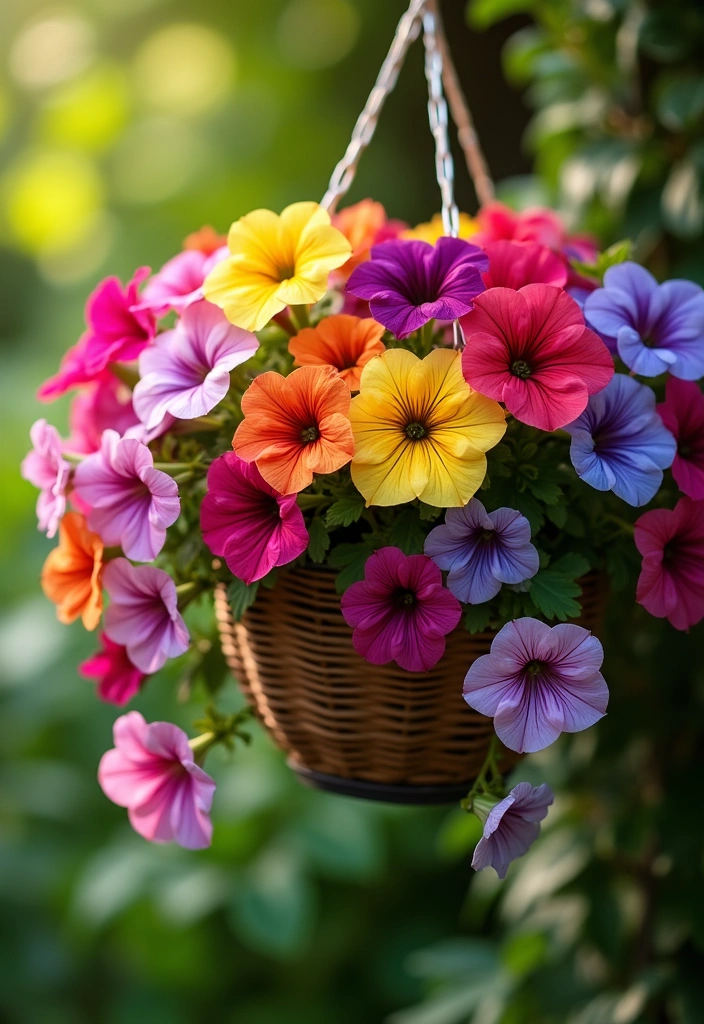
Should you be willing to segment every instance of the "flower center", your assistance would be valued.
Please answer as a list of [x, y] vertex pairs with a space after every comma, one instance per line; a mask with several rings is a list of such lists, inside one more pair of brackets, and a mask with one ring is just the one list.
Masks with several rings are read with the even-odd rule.
[[521, 379], [527, 379], [531, 374], [531, 368], [525, 360], [520, 359], [514, 361], [511, 366], [511, 373], [515, 376]]
[[316, 442], [320, 436], [318, 428], [315, 426], [310, 426], [301, 430], [300, 438], [303, 444], [310, 444]]
[[527, 663], [525, 670], [526, 676], [530, 679], [534, 679], [544, 673], [548, 667], [547, 663], [537, 659], [534, 659]]
[[396, 595], [396, 604], [402, 608], [409, 608], [416, 604], [416, 595], [411, 591], [404, 589], [400, 589]]
[[487, 543], [495, 539], [495, 531], [491, 529], [484, 529], [481, 533], [479, 539], [484, 542]]
[[405, 427], [405, 432], [409, 439], [416, 441], [424, 438], [427, 434], [427, 430], [420, 422], [412, 422]]
[[278, 268], [278, 277], [280, 282], [287, 281], [295, 276], [295, 267], [291, 265], [287, 265]]

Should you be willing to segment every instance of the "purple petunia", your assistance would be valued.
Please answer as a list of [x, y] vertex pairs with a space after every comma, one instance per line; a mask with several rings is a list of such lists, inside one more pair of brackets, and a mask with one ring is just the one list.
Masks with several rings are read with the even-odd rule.
[[497, 736], [509, 748], [520, 753], [537, 751], [549, 745], [563, 732], [578, 732], [590, 726], [604, 716], [608, 701], [608, 689], [600, 670], [603, 659], [603, 646], [589, 631], [575, 624], [561, 623], [553, 627], [533, 618], [527, 617], [507, 623], [494, 638], [489, 654], [480, 657], [472, 664], [465, 678], [463, 694], [467, 703], [479, 713], [493, 717]]
[[604, 276], [604, 285], [586, 298], [584, 312], [589, 324], [634, 373], [652, 377], [668, 371], [675, 377], [686, 380], [696, 380], [704, 375], [704, 290], [694, 282], [673, 279], [660, 285], [647, 270], [632, 261], [608, 268]]
[[518, 584], [534, 576], [539, 568], [538, 552], [531, 542], [530, 523], [520, 512], [509, 508], [501, 508], [489, 513], [478, 499], [472, 498], [465, 507], [447, 509], [444, 524], [434, 528], [426, 539], [424, 550], [442, 570], [449, 570], [447, 587], [461, 601], [472, 604], [484, 603], [494, 597], [504, 584]]
[[460, 239], [441, 237], [434, 247], [420, 240], [391, 240], [372, 247], [371, 258], [358, 266], [349, 278], [346, 290], [359, 298], [368, 300], [372, 316], [400, 339], [408, 336], [432, 319], [454, 320], [470, 311], [475, 297], [485, 290], [481, 275], [489, 269], [488, 257], [478, 247]]
[[134, 566], [123, 557], [109, 561], [104, 570], [103, 581], [111, 602], [105, 614], [104, 633], [114, 643], [124, 646], [130, 662], [143, 673], [150, 674], [160, 670], [167, 660], [185, 653], [189, 645], [189, 632], [178, 609], [176, 587], [170, 576], [162, 570], [152, 566]]
[[219, 308], [205, 300], [189, 305], [175, 329], [161, 333], [152, 345], [141, 353], [139, 364], [141, 378], [134, 389], [133, 402], [136, 413], [149, 430], [157, 427], [167, 413], [181, 419], [191, 419], [207, 414], [223, 400], [230, 386], [230, 371], [254, 355], [259, 344], [254, 334], [230, 324]]
[[521, 782], [500, 802], [487, 801], [491, 806], [484, 807], [484, 798], [475, 799], [473, 809], [483, 822], [483, 835], [475, 849], [471, 865], [476, 871], [490, 866], [495, 869], [500, 879], [504, 878], [511, 862], [524, 854], [538, 837], [540, 832], [540, 822], [545, 818], [554, 799], [553, 792], [546, 783], [536, 788], [527, 782]]
[[33, 447], [22, 462], [21, 471], [22, 477], [41, 490], [36, 505], [39, 530], [45, 532], [48, 538], [54, 537], [66, 509], [66, 491], [70, 478], [71, 466], [63, 457], [61, 437], [55, 427], [40, 419], [33, 424], [30, 431], [30, 437]]
[[105, 430], [102, 437], [100, 450], [88, 456], [76, 469], [74, 479], [75, 496], [88, 511], [87, 519], [89, 528], [100, 536], [107, 546], [121, 546], [126, 556], [139, 562], [152, 560], [162, 549], [168, 527], [176, 521], [181, 510], [177, 484], [169, 475], [154, 468], [152, 454], [145, 444], [133, 438], [122, 438], [113, 430]]
[[655, 394], [649, 387], [624, 374], [616, 374], [603, 390], [590, 398], [586, 410], [564, 429], [572, 435], [570, 457], [578, 475], [596, 490], [613, 492], [632, 506], [640, 506], [650, 501], [658, 491], [663, 478], [663, 470], [672, 464], [677, 448], [673, 435], [664, 425], [656, 410]]

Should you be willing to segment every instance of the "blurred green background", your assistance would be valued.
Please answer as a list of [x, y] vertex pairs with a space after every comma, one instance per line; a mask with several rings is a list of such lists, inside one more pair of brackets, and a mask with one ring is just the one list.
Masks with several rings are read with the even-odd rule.
[[[599, 729], [562, 741], [520, 767], [520, 778], [550, 782], [559, 795], [542, 840], [500, 885], [491, 871], [474, 877], [468, 866], [478, 827], [461, 811], [375, 806], [307, 791], [292, 778], [278, 753], [257, 730], [252, 748], [214, 755], [208, 766], [218, 780], [213, 848], [203, 855], [145, 844], [100, 792], [94, 774], [117, 712], [98, 702], [75, 666], [95, 645], [79, 626], [62, 628], [37, 587], [41, 565], [50, 545], [35, 529], [33, 490], [17, 476], [31, 422], [44, 413], [64, 429], [67, 402], [45, 410], [32, 395], [81, 332], [84, 296], [108, 272], [128, 277], [137, 265], [158, 266], [178, 250], [185, 234], [208, 222], [222, 229], [248, 209], [322, 196], [403, 10], [403, 0], [203, 0], [197, 5], [171, 0], [6, 0], [0, 9], [0, 418], [0, 559], [0, 1018], [14, 1024], [378, 1024], [702, 1024], [704, 915], [701, 761], [704, 710], [701, 629], [683, 637], [635, 610], [631, 591], [616, 596], [605, 626], [612, 705]], [[449, 37], [501, 195], [518, 204], [541, 201], [561, 206], [572, 225], [596, 230], [607, 244], [629, 233], [654, 271], [703, 279], [704, 15], [697, 0], [472, 0], [443, 0]], [[410, 223], [426, 219], [438, 208], [420, 46], [412, 52], [350, 198], [373, 196]], [[189, 728], [206, 699], [197, 682], [186, 688], [175, 667], [156, 678], [133, 704], [149, 719], [167, 718]], [[458, 165], [460, 206], [472, 213], [476, 200]], [[223, 705], [239, 700], [230, 684]]]

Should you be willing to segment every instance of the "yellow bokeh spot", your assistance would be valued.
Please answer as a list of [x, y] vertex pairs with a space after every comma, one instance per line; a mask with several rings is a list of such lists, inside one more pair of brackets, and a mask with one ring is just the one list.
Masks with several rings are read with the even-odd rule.
[[8, 225], [20, 246], [33, 254], [54, 253], [71, 250], [90, 233], [103, 206], [103, 186], [98, 172], [90, 161], [75, 154], [43, 150], [24, 155], [8, 170], [0, 186], [0, 194]]
[[210, 29], [196, 24], [181, 23], [171, 25], [159, 30], [146, 41], [136, 55], [134, 69], [136, 88], [142, 99], [157, 110], [178, 114], [199, 114], [217, 105], [229, 92], [234, 81], [235, 56], [228, 42]]
[[75, 147], [91, 152], [100, 152], [110, 147], [123, 130], [129, 114], [129, 92], [124, 72], [116, 65], [103, 65], [76, 81], [56, 91], [41, 112], [39, 120], [39, 132], [44, 141], [63, 146]]

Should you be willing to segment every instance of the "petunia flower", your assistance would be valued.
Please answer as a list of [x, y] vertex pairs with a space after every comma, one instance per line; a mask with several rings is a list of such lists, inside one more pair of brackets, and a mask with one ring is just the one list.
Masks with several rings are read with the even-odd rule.
[[488, 267], [487, 257], [475, 246], [461, 239], [442, 237], [434, 247], [423, 241], [393, 240], [374, 246], [371, 251], [371, 259], [357, 267], [346, 284], [348, 292], [369, 302], [372, 316], [400, 339], [405, 338], [432, 319], [453, 320], [467, 313], [477, 295], [485, 289], [480, 276]]
[[116, 277], [107, 278], [93, 291], [86, 304], [86, 321], [89, 328], [76, 345], [65, 354], [58, 374], [44, 383], [38, 391], [38, 398], [48, 401], [58, 397], [71, 388], [94, 380], [113, 362], [131, 362], [136, 360], [142, 350], [154, 336], [156, 330], [154, 317], [149, 310], [133, 311], [139, 300], [138, 288], [149, 275], [149, 267], [141, 267], [124, 288]]
[[82, 388], [72, 399], [69, 411], [70, 435], [64, 446], [66, 451], [84, 454], [90, 454], [99, 450], [103, 432], [107, 429], [112, 429], [122, 436], [129, 430], [141, 424], [132, 404], [132, 391], [116, 377], [106, 372], [93, 383]]
[[139, 303], [133, 307], [133, 311], [150, 310], [158, 317], [162, 317], [172, 309], [180, 313], [193, 303], [203, 299], [203, 282], [213, 268], [230, 253], [225, 244], [210, 254], [194, 248], [186, 249], [167, 261], [155, 275], [150, 279], [145, 287]]
[[126, 647], [112, 642], [104, 632], [100, 637], [101, 649], [79, 666], [79, 672], [82, 677], [97, 680], [97, 695], [101, 700], [120, 706], [127, 704], [139, 691], [147, 676], [132, 664], [127, 655]]
[[346, 279], [358, 265], [369, 258], [370, 250], [373, 245], [399, 236], [408, 227], [404, 222], [388, 218], [383, 205], [370, 199], [364, 199], [333, 214], [332, 223], [348, 240], [352, 248], [352, 256], [335, 273]]
[[343, 265], [351, 255], [351, 246], [343, 234], [331, 225], [330, 215], [315, 202], [299, 202], [286, 207], [280, 216], [270, 211], [261, 209], [251, 212], [233, 224], [228, 235], [229, 256], [213, 267], [204, 284], [204, 298], [221, 307], [232, 324], [248, 330], [259, 330], [288, 305], [297, 305], [317, 302], [326, 293], [329, 272]]
[[219, 308], [204, 300], [188, 305], [174, 329], [161, 333], [152, 345], [143, 351], [139, 360], [140, 379], [134, 389], [133, 398], [134, 408], [147, 429], [154, 429], [167, 414], [180, 419], [192, 419], [207, 414], [222, 401], [230, 388], [230, 371], [253, 356], [259, 346], [256, 335], [230, 324]]
[[656, 509], [644, 513], [635, 523], [635, 544], [643, 559], [636, 591], [636, 600], [653, 616], [667, 619], [675, 629], [687, 630], [704, 618], [704, 501], [694, 501], [688, 497], [682, 497], [678, 502], [674, 510]]
[[307, 549], [309, 539], [302, 513], [296, 502], [297, 494], [281, 495], [265, 481], [254, 463], [248, 464], [233, 452], [227, 452], [216, 459], [209, 468], [207, 478], [207, 492], [201, 505], [200, 521], [204, 541], [214, 555], [224, 558], [231, 572], [248, 584], [264, 577], [273, 567], [290, 563]]
[[177, 726], [164, 722], [147, 723], [140, 713], [132, 711], [116, 719], [113, 729], [114, 748], [103, 754], [98, 771], [98, 780], [107, 798], [119, 806], [127, 808], [130, 824], [139, 835], [152, 842], [174, 842], [188, 849], [204, 849], [212, 843], [212, 825], [209, 815], [216, 786], [214, 781], [196, 762], [186, 734]]
[[485, 452], [500, 441], [506, 429], [505, 416], [498, 404], [471, 391], [462, 378], [460, 353], [437, 349], [421, 360], [408, 350], [392, 349], [367, 364], [362, 373], [359, 395], [353, 399], [349, 414], [355, 443], [351, 472], [353, 481], [369, 505], [393, 505], [409, 501], [416, 497], [438, 507], [463, 506], [483, 482], [486, 471]]
[[445, 523], [434, 528], [426, 538], [424, 550], [442, 570], [448, 570], [447, 587], [462, 602], [476, 604], [488, 601], [500, 591], [502, 584], [518, 584], [534, 576], [539, 568], [539, 555], [531, 540], [530, 522], [519, 512], [509, 508], [500, 508], [488, 513], [482, 503], [475, 497], [464, 508], [448, 508], [445, 517]]
[[100, 537], [90, 531], [83, 516], [77, 512], [68, 512], [61, 521], [58, 546], [50, 552], [43, 566], [41, 577], [42, 588], [47, 598], [57, 605], [57, 619], [66, 625], [80, 618], [85, 628], [90, 631], [96, 628], [100, 620], [103, 605], [102, 590], [103, 558], [104, 545]]
[[207, 256], [211, 255], [217, 250], [226, 246], [227, 242], [227, 236], [222, 234], [210, 225], [205, 225], [194, 232], [190, 233], [184, 240], [183, 245], [183, 250], [194, 250], [202, 253]]
[[667, 372], [680, 379], [695, 380], [704, 375], [704, 290], [692, 281], [672, 280], [660, 285], [647, 270], [633, 262], [626, 262], [609, 268], [604, 275], [604, 286], [593, 292], [585, 301], [585, 315], [589, 324], [596, 330], [613, 352], [617, 351], [624, 363], [635, 373], [651, 377]]
[[[411, 239], [420, 240], [433, 245], [442, 237], [446, 236], [443, 220], [441, 213], [435, 213], [429, 222], [420, 223], [413, 228], [404, 230], [399, 237], [403, 239]], [[459, 230], [458, 237], [464, 240], [475, 237], [479, 226], [477, 220], [460, 211], [459, 216]]]
[[357, 652], [372, 664], [384, 664], [394, 659], [401, 668], [414, 672], [427, 671], [439, 661], [445, 651], [445, 636], [457, 626], [461, 616], [461, 606], [455, 597], [443, 587], [440, 571], [430, 558], [424, 555], [405, 556], [397, 547], [385, 547], [373, 553], [366, 562], [364, 580], [353, 584], [343, 595], [341, 603], [344, 619], [354, 629], [353, 644]]
[[606, 386], [614, 373], [613, 361], [606, 347], [595, 333], [587, 328], [578, 305], [560, 289], [547, 284], [532, 284], [515, 291], [505, 288], [493, 288], [477, 298], [474, 310], [461, 320], [467, 342], [462, 358], [464, 376], [472, 388], [489, 397], [503, 402], [517, 420], [550, 432], [564, 426], [582, 413], [590, 396]]
[[572, 437], [570, 457], [577, 473], [586, 483], [600, 491], [611, 491], [634, 507], [646, 504], [656, 495], [663, 478], [663, 470], [671, 465], [676, 452], [676, 442], [656, 411], [655, 394], [650, 388], [623, 374], [616, 374], [600, 393], [590, 396], [587, 407], [580, 417], [564, 428]]
[[344, 313], [323, 318], [315, 328], [305, 328], [289, 341], [289, 351], [294, 358], [295, 366], [312, 365], [329, 365], [335, 367], [352, 392], [359, 390], [362, 369], [375, 356], [385, 351], [385, 346], [381, 340], [384, 330], [383, 326], [371, 318], [361, 319]]
[[77, 466], [74, 476], [74, 492], [78, 500], [89, 509], [88, 526], [100, 535], [107, 546], [121, 546], [127, 557], [140, 561], [150, 561], [162, 550], [167, 530], [178, 518], [180, 510], [177, 484], [169, 475], [154, 468], [152, 454], [145, 444], [133, 438], [122, 438], [112, 429], [103, 433], [100, 450], [88, 456]]
[[475, 849], [471, 866], [477, 871], [492, 866], [500, 879], [505, 878], [510, 862], [524, 855], [540, 834], [540, 822], [546, 817], [555, 795], [546, 783], [536, 788], [526, 781], [516, 785], [504, 799], [498, 802], [482, 797], [475, 799], [473, 809], [483, 824], [483, 835]]
[[529, 284], [543, 283], [561, 287], [566, 285], [568, 275], [566, 265], [562, 259], [547, 247], [534, 243], [521, 243], [505, 240], [485, 243], [484, 250], [489, 260], [489, 269], [481, 275], [485, 288], [504, 287], [517, 290]]
[[330, 366], [304, 366], [292, 372], [287, 378], [271, 370], [255, 378], [243, 396], [241, 406], [245, 418], [236, 430], [233, 440], [233, 449], [245, 462], [255, 462], [265, 481], [281, 494], [287, 495], [302, 490], [312, 482], [314, 473], [333, 473], [349, 462], [354, 452], [354, 442], [348, 416], [350, 401], [350, 390], [336, 371]]
[[24, 459], [21, 466], [21, 476], [40, 490], [36, 505], [38, 528], [50, 538], [54, 537], [66, 508], [66, 490], [70, 479], [71, 465], [63, 456], [63, 443], [55, 427], [40, 419], [34, 423], [30, 430], [30, 437], [33, 447]]
[[704, 395], [696, 382], [682, 381], [669, 376], [666, 383], [666, 402], [657, 406], [657, 411], [665, 426], [674, 435], [677, 446], [677, 451], [672, 464], [672, 475], [682, 493], [695, 500], [704, 499]]
[[604, 651], [597, 638], [578, 625], [561, 623], [553, 627], [533, 618], [527, 617], [508, 622], [494, 638], [489, 654], [479, 657], [471, 666], [465, 678], [463, 694], [470, 707], [484, 715], [493, 716], [497, 736], [510, 749], [520, 753], [538, 751], [549, 745], [563, 732], [578, 732], [592, 725], [604, 716], [608, 700], [608, 689], [600, 671]]
[[125, 646], [128, 658], [134, 666], [147, 675], [158, 671], [168, 659], [182, 655], [189, 647], [189, 633], [178, 608], [175, 583], [165, 571], [152, 566], [134, 566], [124, 558], [117, 558], [107, 564], [103, 575], [105, 588], [110, 598], [110, 603], [105, 616], [104, 633], [115, 643]]

